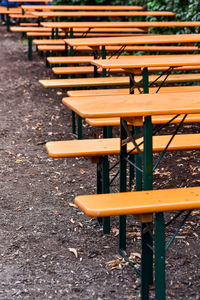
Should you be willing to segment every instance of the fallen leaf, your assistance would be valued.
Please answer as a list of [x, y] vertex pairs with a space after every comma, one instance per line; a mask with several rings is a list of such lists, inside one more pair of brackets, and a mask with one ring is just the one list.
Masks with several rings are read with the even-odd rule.
[[17, 210], [21, 210], [21, 208], [23, 207], [19, 206], [15, 209]]
[[76, 249], [74, 248], [68, 248], [68, 250], [74, 254], [77, 259], [78, 257], [78, 253]]
[[38, 176], [38, 174], [36, 173], [32, 173], [32, 176]]
[[23, 162], [22, 161], [22, 160], [17, 158], [16, 156], [12, 157], [14, 158], [17, 163]]
[[176, 285], [171, 288], [173, 289], [181, 289], [185, 286], [181, 285]]
[[198, 166], [195, 166], [189, 165], [190, 170], [192, 171], [196, 171], [198, 168]]
[[76, 207], [78, 206], [73, 203], [66, 203], [67, 206], [73, 207], [78, 208]]
[[10, 154], [14, 154], [9, 150], [4, 150], [4, 153]]
[[114, 236], [118, 236], [119, 234], [119, 229], [115, 227], [114, 228], [113, 227], [111, 231], [114, 233]]
[[83, 174], [85, 174], [85, 170], [84, 169], [80, 169], [80, 173]]
[[55, 216], [56, 215], [60, 215], [60, 212], [58, 211], [54, 211]]
[[109, 260], [106, 264], [107, 268], [108, 266], [111, 270], [116, 269], [121, 269], [122, 267], [122, 263], [123, 259], [121, 258], [118, 259], [110, 261]]

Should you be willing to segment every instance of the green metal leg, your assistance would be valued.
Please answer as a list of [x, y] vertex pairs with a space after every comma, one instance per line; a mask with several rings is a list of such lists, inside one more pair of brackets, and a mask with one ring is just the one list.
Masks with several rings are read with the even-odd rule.
[[[109, 193], [109, 163], [108, 158], [109, 157], [105, 156], [103, 157], [102, 158], [102, 193]], [[103, 231], [105, 234], [110, 233], [110, 217], [104, 217], [103, 220]]]
[[156, 213], [155, 234], [155, 299], [158, 300], [164, 300], [166, 299], [165, 290], [166, 289], [165, 284], [165, 226], [164, 217], [163, 213]]
[[59, 33], [58, 28], [56, 28], [55, 33], [55, 38], [58, 39], [59, 37]]
[[52, 29], [52, 35], [51, 36], [53, 40], [55, 36], [55, 32], [53, 27]]
[[82, 139], [82, 119], [78, 114], [77, 117], [77, 129], [78, 133], [77, 131], [77, 137], [78, 139]]
[[68, 46], [69, 45], [65, 44], [65, 49], [64, 53], [67, 57], [69, 55]]
[[[120, 192], [125, 192], [126, 190], [126, 162], [124, 158], [127, 156], [127, 147], [126, 143], [124, 144], [123, 145], [123, 140], [127, 138], [127, 134], [122, 124], [122, 118], [120, 121], [120, 138], [121, 142], [120, 149]], [[126, 216], [120, 216], [119, 219], [119, 249], [122, 250], [126, 250]]]
[[112, 138], [112, 126], [104, 126], [103, 129], [103, 137], [106, 138]]
[[70, 56], [74, 56], [74, 49], [72, 45], [70, 48]]
[[28, 57], [29, 61], [32, 61], [32, 37], [28, 37]]
[[146, 223], [142, 223], [141, 234], [141, 239], [142, 237], [141, 244], [142, 248], [141, 265], [141, 299], [144, 300], [148, 300], [149, 298], [149, 283], [150, 285], [149, 278], [149, 274], [153, 273], [152, 272], [152, 268], [151, 260], [149, 264], [149, 259], [152, 256], [153, 252], [148, 246], [148, 244], [151, 244], [151, 236], [149, 231], [148, 228], [149, 223], [145, 224]]
[[[97, 163], [97, 183], [96, 181], [97, 189], [97, 194], [101, 194], [102, 192], [102, 173], [101, 162], [101, 158]], [[97, 218], [97, 219], [100, 225], [101, 223], [102, 225], [103, 218], [101, 217], [102, 218]]]
[[6, 18], [6, 24], [7, 32], [10, 32], [10, 17], [7, 13]]
[[[139, 168], [139, 169], [138, 169], [136, 167], [136, 188], [135, 186], [136, 191], [141, 191], [142, 189], [142, 172], [139, 170], [140, 168], [141, 170], [142, 168], [142, 159], [140, 155], [138, 154], [136, 154], [135, 157], [136, 166]], [[135, 128], [135, 132], [136, 134], [140, 133], [140, 127], [136, 126]]]
[[76, 126], [75, 113], [76, 112], [72, 111], [72, 132], [75, 136], [76, 132]]
[[151, 117], [145, 117], [144, 130], [144, 190], [152, 190], [153, 186], [153, 177], [152, 172], [153, 166], [153, 162], [152, 143], [152, 126]]
[[[152, 126], [151, 117], [145, 117], [144, 130], [144, 165], [143, 169], [144, 175], [143, 173], [144, 186], [144, 190], [152, 190], [153, 180], [152, 170], [153, 168], [153, 163], [152, 142]], [[152, 251], [148, 251], [146, 255], [148, 255], [147, 263], [148, 265], [148, 280], [149, 284], [153, 284], [153, 253]], [[152, 247], [153, 247], [153, 240], [152, 236], [149, 236], [148, 244]]]
[[[106, 50], [105, 46], [102, 46], [102, 59], [106, 59]], [[107, 76], [107, 72], [106, 69], [103, 69], [102, 72], [102, 76], [105, 77]]]
[[144, 68], [143, 71], [143, 75], [142, 73], [143, 79], [143, 90], [144, 94], [147, 93], [149, 93], [149, 79], [148, 72], [148, 68]]

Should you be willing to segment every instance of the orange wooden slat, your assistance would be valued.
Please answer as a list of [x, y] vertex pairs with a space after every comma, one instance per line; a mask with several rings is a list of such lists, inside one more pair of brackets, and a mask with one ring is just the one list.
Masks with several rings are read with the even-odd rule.
[[169, 115], [185, 113], [198, 114], [200, 113], [200, 92], [192, 92], [190, 93], [178, 93], [152, 94], [131, 95], [109, 96], [80, 97], [68, 98], [63, 98], [62, 102], [72, 110], [84, 118], [118, 117], [132, 117], [160, 115]]
[[106, 194], [78, 196], [75, 199], [75, 204], [83, 210], [88, 216], [97, 217], [101, 217], [118, 215], [139, 214], [145, 214], [157, 212], [162, 212], [175, 210], [179, 210], [196, 209], [200, 208], [200, 187], [190, 187], [192, 188], [170, 189], [148, 191], [130, 192], [124, 193]]

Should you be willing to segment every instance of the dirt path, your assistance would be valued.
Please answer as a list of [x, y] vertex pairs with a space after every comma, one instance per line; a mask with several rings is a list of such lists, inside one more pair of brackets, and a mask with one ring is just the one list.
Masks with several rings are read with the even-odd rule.
[[[48, 157], [44, 147], [45, 142], [49, 140], [71, 139], [70, 113], [62, 105], [60, 100], [63, 95], [57, 94], [57, 90], [46, 90], [38, 84], [38, 79], [47, 78], [51, 72], [45, 66], [45, 62], [35, 54], [33, 62], [28, 62], [26, 52], [26, 44], [21, 42], [20, 35], [6, 33], [5, 28], [0, 26], [0, 141], [1, 192], [0, 237], [0, 299], [4, 300], [15, 299], [88, 299], [105, 300], [116, 299], [120, 300], [138, 299], [139, 291], [139, 282], [133, 270], [121, 261], [115, 261], [118, 257], [117, 253], [116, 220], [114, 223], [111, 234], [107, 236], [103, 235], [95, 220], [91, 220], [83, 215], [78, 209], [72, 206], [74, 196], [78, 194], [92, 193], [96, 192], [95, 167], [85, 159], [53, 160]], [[200, 299], [200, 283], [199, 214], [197, 213], [188, 222], [170, 250], [167, 259], [168, 299]], [[180, 186], [199, 185], [199, 154], [191, 152], [181, 160], [181, 154], [177, 154], [175, 171], [162, 171], [162, 166], [156, 177], [161, 186], [167, 184], [174, 187], [179, 179]], [[129, 236], [136, 234], [136, 238], [129, 238], [128, 247], [130, 252], [138, 252], [137, 245], [140, 240], [138, 224], [129, 217], [128, 228]], [[163, 160], [163, 166], [175, 164], [171, 161], [172, 155]], [[199, 132], [199, 126], [196, 124], [187, 128], [195, 132]], [[108, 266], [107, 262], [114, 260], [117, 268]], [[79, 255], [76, 259], [76, 250]]]

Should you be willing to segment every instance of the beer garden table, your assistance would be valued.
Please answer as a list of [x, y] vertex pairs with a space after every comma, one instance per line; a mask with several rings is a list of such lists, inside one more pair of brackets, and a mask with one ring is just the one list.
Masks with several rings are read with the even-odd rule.
[[[143, 168], [142, 172], [144, 183], [144, 190], [151, 190], [153, 186], [153, 179], [152, 174], [157, 162], [153, 168], [152, 137], [153, 133], [151, 119], [152, 116], [161, 115], [172, 115], [200, 113], [200, 92], [192, 93], [180, 93], [139, 95], [104, 96], [94, 97], [65, 98], [62, 102], [75, 112], [85, 118], [121, 117], [121, 130], [120, 137], [121, 141], [120, 164], [120, 192], [126, 192], [126, 165], [129, 160], [127, 152], [127, 141], [133, 141], [133, 143], [143, 159]], [[165, 225], [163, 213], [155, 213], [155, 225], [150, 222], [142, 223], [142, 249], [141, 288], [141, 296], [143, 300], [149, 299], [149, 286], [153, 281], [153, 261], [154, 259], [152, 249], [153, 249], [152, 226], [159, 230], [159, 242], [157, 239], [157, 246], [159, 243], [159, 250], [156, 247], [155, 251], [159, 251], [159, 255], [162, 260], [157, 261], [156, 273], [160, 272], [156, 279], [156, 299], [166, 300], [165, 291]], [[132, 124], [138, 126], [138, 122], [143, 126], [144, 152], [140, 154], [139, 148], [133, 135], [128, 129], [127, 121]], [[125, 226], [125, 216], [120, 216], [121, 231]], [[147, 266], [143, 261], [148, 262]], [[172, 138], [176, 133], [175, 131]], [[170, 141], [166, 146], [167, 148]]]
[[83, 10], [88, 11], [99, 10], [106, 11], [104, 10], [117, 11], [138, 11], [145, 10], [142, 6], [132, 5], [128, 6], [130, 5], [21, 5], [22, 9], [27, 10], [53, 10], [57, 11], [61, 10], [65, 11], [70, 10], [74, 11], [75, 10], [79, 11]]
[[53, 11], [49, 12], [32, 12], [33, 15], [44, 18], [65, 17], [145, 17], [149, 16], [160, 17], [166, 16], [167, 17], [174, 17], [176, 14], [174, 12], [164, 11], [68, 11], [70, 12], [64, 11], [59, 11], [51, 12]]

